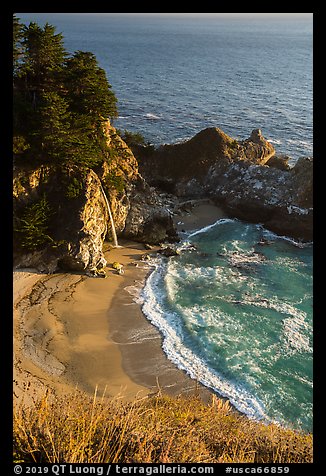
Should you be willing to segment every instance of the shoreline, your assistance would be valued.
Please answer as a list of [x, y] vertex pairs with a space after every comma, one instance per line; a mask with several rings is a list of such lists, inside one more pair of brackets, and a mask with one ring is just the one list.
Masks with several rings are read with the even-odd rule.
[[[150, 268], [140, 257], [156, 251], [159, 246], [148, 251], [143, 244], [120, 239], [122, 247], [112, 248], [106, 242], [104, 251], [108, 262], [106, 279], [90, 277], [78, 274], [58, 273], [50, 275], [39, 274], [30, 269], [14, 270], [14, 401], [28, 404], [49, 388], [59, 395], [78, 389], [93, 395], [95, 390], [99, 396], [103, 395], [131, 400], [137, 396], [145, 396], [160, 391], [172, 395], [192, 393], [198, 395], [205, 401], [210, 401], [214, 392], [193, 379], [168, 359], [162, 348], [162, 337], [159, 331], [144, 315], [140, 304], [135, 300], [145, 285]], [[206, 200], [183, 204], [174, 219], [178, 232], [194, 230], [207, 226], [226, 216], [220, 208]], [[112, 267], [114, 260], [123, 264], [125, 273], [119, 276]]]
[[[106, 253], [108, 259], [107, 278], [95, 278], [77, 274], [59, 273], [50, 275], [38, 274], [28, 269], [14, 272], [14, 395], [19, 402], [22, 398], [26, 403], [39, 396], [49, 387], [58, 395], [78, 389], [93, 395], [96, 388], [98, 395], [116, 396], [123, 395], [125, 399], [132, 398], [140, 392], [147, 393], [146, 389], [134, 383], [122, 369], [120, 349], [109, 337], [109, 310], [115, 294], [122, 283], [128, 283], [132, 277], [137, 278], [138, 268], [133, 267], [131, 274], [127, 265], [146, 251], [141, 244], [127, 242], [124, 247], [113, 249]], [[126, 273], [120, 277], [110, 265], [114, 260], [126, 265]]]
[[[119, 345], [122, 357], [122, 365], [127, 374], [138, 384], [151, 389], [152, 392], [159, 391], [174, 396], [180, 395], [195, 394], [206, 402], [211, 401], [212, 395], [218, 395], [216, 391], [210, 389], [191, 377], [168, 358], [162, 347], [163, 337], [158, 328], [151, 323], [142, 310], [142, 306], [134, 300], [130, 304], [130, 294], [123, 284], [114, 297], [109, 311], [111, 315], [110, 319], [112, 331], [110, 333], [111, 338]], [[183, 202], [179, 208], [179, 212], [173, 217], [176, 228], [179, 233], [197, 230], [214, 223], [219, 219], [227, 216], [220, 207], [213, 205], [209, 199]], [[118, 313], [123, 306], [133, 306], [133, 311], [127, 314], [122, 321]], [[143, 276], [142, 284], [138, 288], [140, 293], [145, 286], [150, 270]], [[223, 396], [218, 397], [225, 400]]]

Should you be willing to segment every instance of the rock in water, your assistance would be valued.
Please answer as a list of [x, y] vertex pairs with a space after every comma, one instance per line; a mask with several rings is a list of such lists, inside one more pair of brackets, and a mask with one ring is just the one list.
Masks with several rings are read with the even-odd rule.
[[242, 141], [234, 140], [218, 128], [209, 128], [200, 132], [191, 139], [183, 143], [162, 146], [140, 159], [140, 171], [149, 183], [159, 183], [164, 179], [174, 182], [176, 195], [189, 198], [193, 195], [210, 198], [230, 215], [246, 221], [264, 224], [268, 228], [281, 234], [308, 241], [312, 240], [313, 228], [313, 211], [312, 198], [313, 182], [312, 178], [313, 162], [311, 158], [299, 159], [295, 167], [290, 170], [285, 159], [274, 159], [275, 151], [273, 146], [264, 138], [260, 129], [254, 129], [249, 138]]

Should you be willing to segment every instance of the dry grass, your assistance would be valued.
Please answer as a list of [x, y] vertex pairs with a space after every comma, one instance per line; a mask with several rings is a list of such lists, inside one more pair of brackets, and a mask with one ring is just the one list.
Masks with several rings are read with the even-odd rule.
[[59, 463], [164, 463], [263, 462], [285, 463], [312, 462], [312, 436], [280, 428], [274, 424], [266, 425], [252, 421], [233, 411], [228, 402], [213, 397], [211, 405], [206, 405], [197, 397], [171, 397], [159, 395], [151, 398], [137, 399], [131, 403], [125, 403], [120, 399], [97, 398], [96, 393], [93, 399], [77, 391], [75, 393], [59, 399], [48, 393], [31, 407], [19, 407], [14, 414], [14, 458], [16, 462]]

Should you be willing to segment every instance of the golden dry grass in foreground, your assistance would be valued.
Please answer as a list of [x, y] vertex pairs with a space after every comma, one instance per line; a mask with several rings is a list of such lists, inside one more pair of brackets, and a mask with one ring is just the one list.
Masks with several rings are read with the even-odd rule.
[[228, 402], [214, 397], [210, 405], [206, 405], [197, 397], [172, 397], [159, 395], [149, 398], [137, 399], [132, 403], [124, 403], [121, 399], [91, 398], [79, 391], [62, 398], [46, 395], [31, 407], [19, 407], [14, 414], [14, 458], [15, 462], [86, 463], [169, 463], [258, 462], [288, 463], [312, 462], [312, 436], [281, 428], [274, 424], [266, 425], [255, 422], [233, 411]]

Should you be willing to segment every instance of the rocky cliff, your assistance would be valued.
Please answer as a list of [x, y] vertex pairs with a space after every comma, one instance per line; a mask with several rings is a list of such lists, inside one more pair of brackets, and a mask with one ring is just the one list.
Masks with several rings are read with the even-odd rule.
[[236, 141], [217, 128], [205, 129], [188, 141], [173, 145], [165, 145], [146, 153], [138, 148], [137, 155], [139, 162], [109, 122], [105, 125], [105, 134], [107, 142], [107, 155], [96, 168], [61, 165], [47, 165], [31, 168], [19, 166], [14, 169], [14, 264], [22, 266], [32, 266], [44, 271], [62, 269], [83, 272], [100, 273], [106, 262], [102, 251], [104, 238], [112, 239], [108, 205], [112, 213], [118, 236], [152, 244], [179, 240], [172, 219], [174, 203], [179, 197], [186, 198], [204, 197], [212, 199], [231, 215], [247, 221], [259, 222], [278, 233], [304, 240], [312, 240], [313, 194], [312, 158], [301, 158], [292, 169], [288, 166], [286, 157], [276, 157], [274, 149], [263, 137], [260, 130], [254, 130], [247, 140]]
[[22, 266], [32, 266], [44, 271], [51, 272], [60, 269], [97, 273], [106, 265], [102, 250], [104, 238], [111, 239], [111, 228], [106, 198], [111, 209], [118, 236], [154, 244], [177, 239], [170, 212], [165, 208], [159, 195], [139, 174], [137, 159], [108, 121], [105, 126], [108, 149], [108, 156], [95, 170], [85, 167], [50, 165], [35, 167], [15, 167], [14, 172], [14, 264]]
[[218, 128], [209, 128], [202, 131], [188, 141], [179, 144], [162, 146], [148, 154], [144, 154], [141, 149], [136, 150], [141, 172], [148, 182], [181, 197], [209, 197], [222, 206], [230, 215], [248, 221], [261, 223], [275, 232], [305, 240], [312, 240], [313, 208], [312, 198], [313, 184], [312, 178], [313, 162], [312, 158], [301, 158], [293, 169], [288, 168], [288, 157], [276, 157], [274, 148], [263, 136], [259, 128], [253, 131], [248, 139], [240, 141], [231, 138]]

